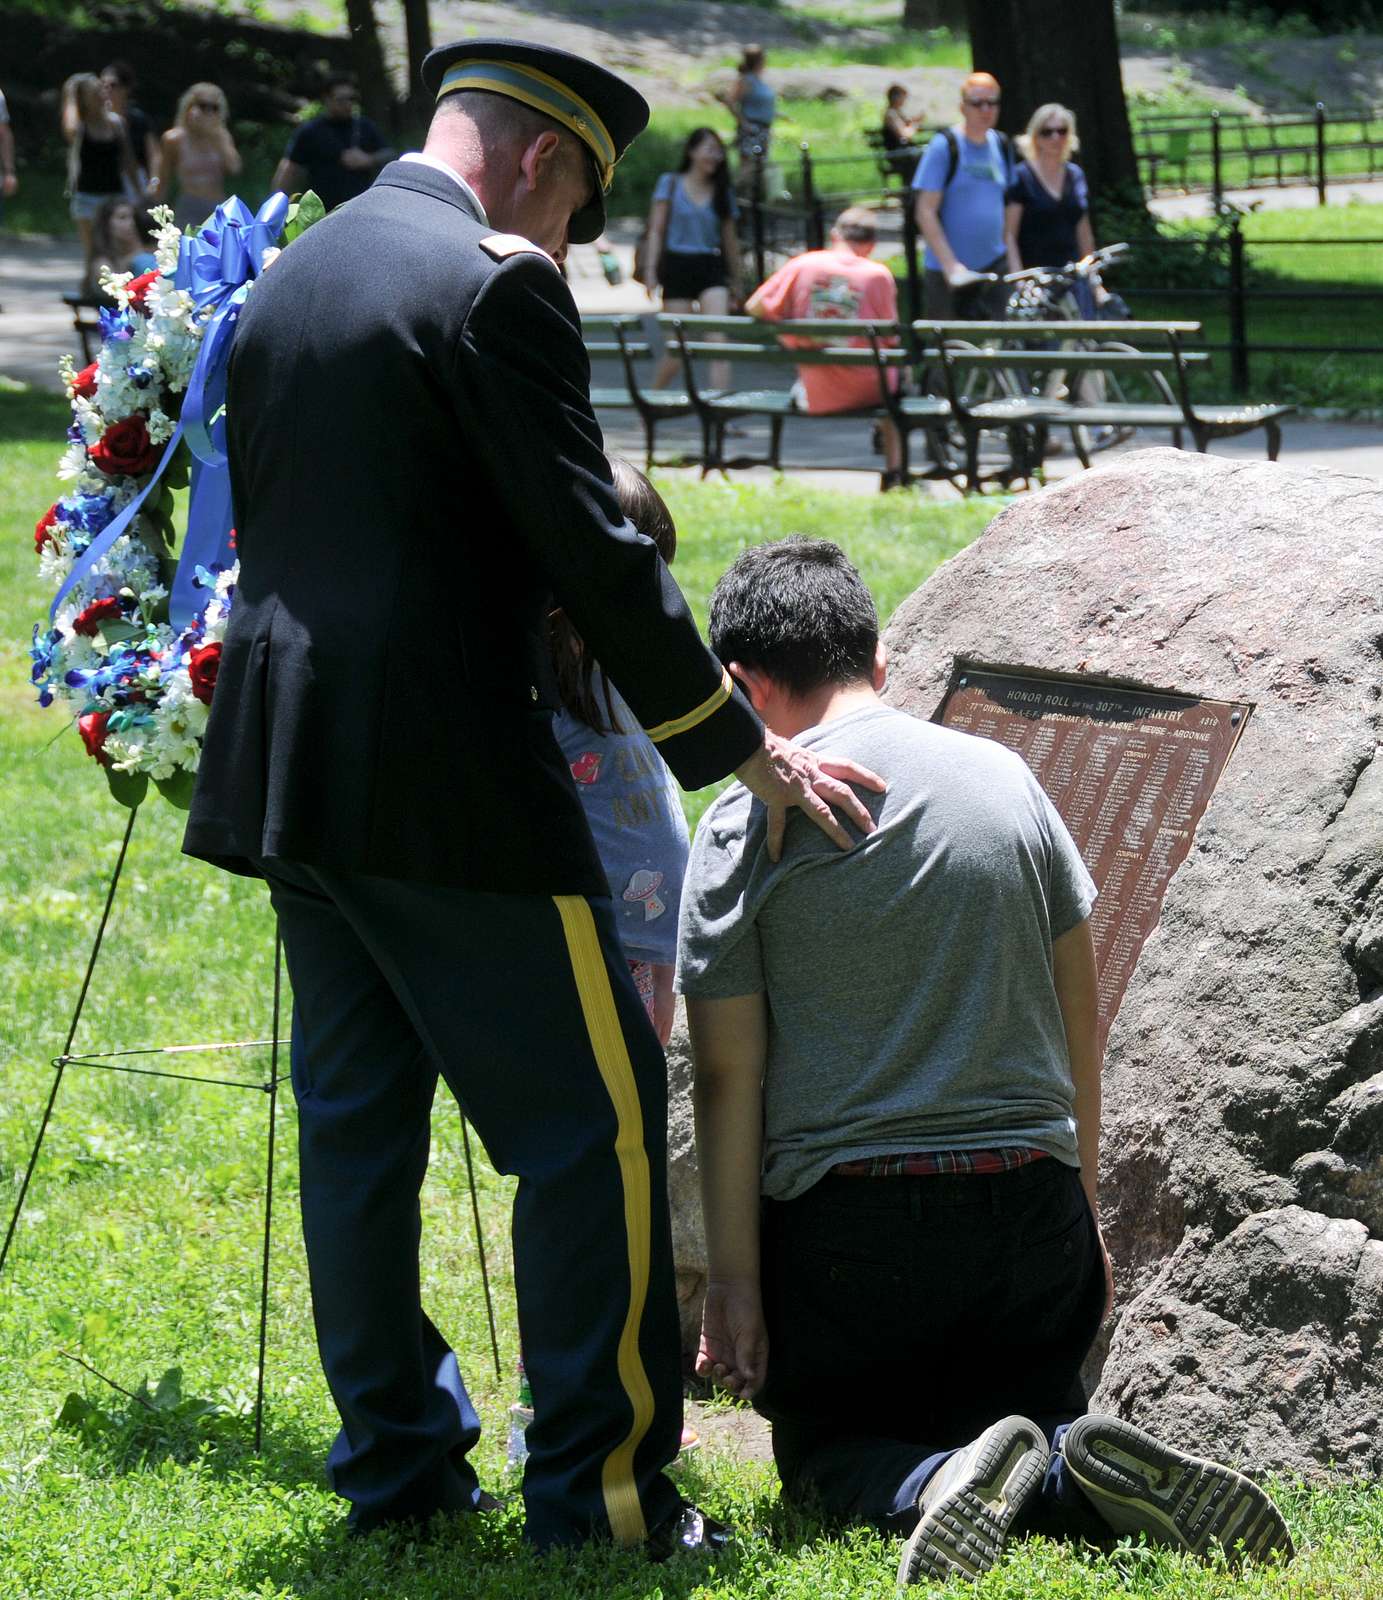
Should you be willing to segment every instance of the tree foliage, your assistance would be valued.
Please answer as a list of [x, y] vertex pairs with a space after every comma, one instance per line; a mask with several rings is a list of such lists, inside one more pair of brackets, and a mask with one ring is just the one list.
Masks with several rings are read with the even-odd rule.
[[1045, 102], [1060, 102], [1076, 113], [1081, 141], [1080, 160], [1095, 196], [1138, 191], [1138, 175], [1129, 117], [1123, 87], [1114, 0], [968, 0], [969, 26], [974, 68], [992, 73], [1003, 87], [1002, 128], [1011, 133], [1022, 132], [1031, 113]]

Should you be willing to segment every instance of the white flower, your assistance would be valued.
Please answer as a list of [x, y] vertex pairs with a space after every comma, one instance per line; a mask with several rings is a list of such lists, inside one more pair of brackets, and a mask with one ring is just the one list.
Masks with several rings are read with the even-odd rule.
[[142, 770], [148, 770], [147, 751], [147, 730], [141, 726], [118, 735], [108, 733], [102, 748], [112, 770], [123, 773], [132, 773]]
[[[41, 582], [56, 591], [66, 579], [72, 567], [73, 561], [71, 556], [55, 541], [45, 543], [39, 554], [39, 575]], [[56, 527], [52, 532], [57, 533]]]
[[175, 430], [175, 424], [161, 409], [155, 408], [150, 413], [147, 419], [147, 431], [151, 442], [155, 444], [165, 443], [172, 435]]
[[79, 478], [87, 468], [88, 462], [86, 446], [82, 442], [70, 441], [66, 447], [58, 465], [57, 476], [60, 480], [73, 480]]

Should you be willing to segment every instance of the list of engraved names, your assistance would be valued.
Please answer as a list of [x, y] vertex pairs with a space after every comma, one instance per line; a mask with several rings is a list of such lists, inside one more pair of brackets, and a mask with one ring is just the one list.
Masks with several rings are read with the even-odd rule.
[[1249, 714], [1250, 706], [1093, 682], [959, 666], [937, 717], [944, 725], [996, 740], [1023, 755], [1064, 820], [1100, 890], [1091, 921], [1099, 969], [1099, 1003], [1102, 1034], [1108, 1034], [1144, 942], [1158, 923], [1166, 887], [1189, 850], [1193, 834]]

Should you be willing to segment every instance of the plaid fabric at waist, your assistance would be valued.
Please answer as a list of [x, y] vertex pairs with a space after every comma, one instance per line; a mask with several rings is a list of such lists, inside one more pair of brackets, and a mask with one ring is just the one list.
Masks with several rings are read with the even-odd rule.
[[1015, 1170], [1040, 1159], [1049, 1159], [1047, 1151], [1027, 1147], [1002, 1147], [988, 1150], [964, 1150], [887, 1154], [841, 1162], [830, 1169], [831, 1175], [849, 1177], [880, 1177], [954, 1175], [989, 1175]]

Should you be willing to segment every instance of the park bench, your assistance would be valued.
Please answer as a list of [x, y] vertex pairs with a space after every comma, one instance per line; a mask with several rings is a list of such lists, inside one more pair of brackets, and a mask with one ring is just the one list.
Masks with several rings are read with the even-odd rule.
[[[1009, 439], [1012, 477], [1029, 478], [1040, 462], [1045, 433], [1053, 427], [1068, 427], [1081, 465], [1090, 466], [1088, 429], [1101, 427], [1167, 429], [1178, 449], [1186, 433], [1203, 453], [1212, 441], [1264, 428], [1268, 460], [1276, 460], [1280, 445], [1280, 421], [1295, 408], [1276, 404], [1207, 404], [1191, 398], [1190, 370], [1208, 363], [1208, 354], [1183, 349], [1182, 335], [1199, 332], [1199, 323], [1033, 321], [1025, 324], [916, 321], [911, 326], [912, 343], [919, 361], [939, 350], [943, 383], [964, 448], [966, 488], [976, 491], [983, 481], [978, 465], [980, 435], [1000, 431]], [[1146, 378], [1154, 397], [1134, 399], [1097, 393], [1096, 373], [1118, 386], [1121, 379]], [[1013, 348], [1018, 340], [1097, 340], [1098, 348]], [[1033, 379], [1055, 370], [1069, 376], [1064, 394], [1043, 394]], [[1114, 331], [1128, 339], [1158, 339], [1166, 347], [1153, 352], [1107, 341]], [[992, 376], [990, 383], [966, 381], [984, 373]]]
[[882, 127], [862, 129], [861, 137], [870, 150], [881, 178], [886, 186], [896, 184], [905, 190], [909, 188], [916, 165], [920, 162], [925, 147], [922, 143], [890, 151], [885, 145]]
[[83, 355], [83, 364], [88, 365], [95, 359], [93, 348], [99, 353], [102, 338], [99, 321], [99, 312], [115, 304], [108, 298], [82, 293], [70, 292], [62, 294], [61, 299], [72, 311], [74, 330], [80, 339]]
[[593, 360], [617, 359], [624, 376], [624, 385], [593, 385], [590, 398], [595, 409], [629, 409], [638, 415], [645, 431], [646, 467], [694, 464], [685, 457], [677, 457], [655, 464], [656, 430], [661, 422], [695, 415], [694, 405], [685, 390], [663, 390], [647, 388], [640, 380], [636, 362], [652, 359], [655, 353], [639, 317], [631, 315], [583, 316], [583, 340], [589, 357]]
[[[770, 322], [750, 317], [665, 316], [658, 316], [682, 360], [687, 390], [702, 426], [703, 474], [763, 464], [780, 471], [782, 430], [789, 417], [816, 420], [862, 419], [873, 423], [892, 419], [901, 436], [904, 477], [911, 476], [908, 466], [911, 433], [944, 429], [950, 418], [949, 402], [937, 395], [902, 395], [890, 385], [889, 374], [904, 371], [911, 361], [898, 323], [861, 320], [823, 319]], [[879, 376], [879, 403], [847, 411], [812, 413], [797, 407], [791, 386], [798, 366], [870, 367]], [[700, 385], [695, 369], [696, 360], [750, 361], [783, 376], [781, 384], [712, 389]], [[767, 455], [725, 458], [725, 428], [741, 418], [764, 418], [770, 423]], [[784, 347], [783, 336], [812, 339], [812, 346]], [[870, 341], [863, 347], [847, 342], [858, 337]], [[924, 476], [941, 475], [930, 468]]]
[[1184, 191], [1187, 187], [1189, 162], [1192, 152], [1192, 130], [1185, 128], [1176, 128], [1160, 132], [1162, 147], [1138, 152], [1147, 169], [1147, 187], [1155, 193], [1159, 185], [1167, 181], [1163, 174], [1165, 169], [1180, 168], [1180, 186]]

